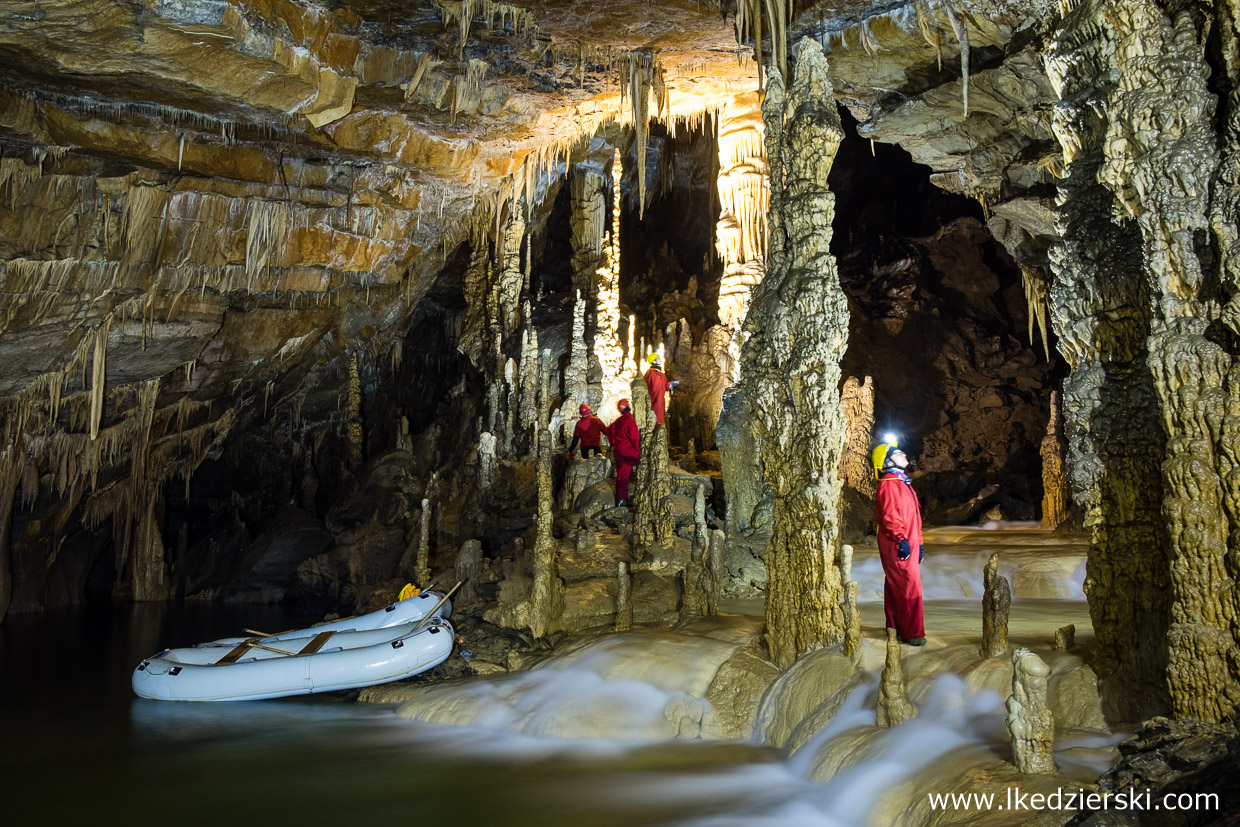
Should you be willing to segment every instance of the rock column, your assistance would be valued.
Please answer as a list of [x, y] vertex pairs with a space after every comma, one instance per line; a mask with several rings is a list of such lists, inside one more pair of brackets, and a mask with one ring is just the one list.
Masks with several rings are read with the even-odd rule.
[[751, 335], [742, 352], [742, 384], [747, 416], [745, 427], [756, 433], [764, 475], [774, 495], [773, 535], [765, 553], [769, 582], [766, 604], [766, 642], [774, 663], [784, 668], [805, 652], [842, 641], [844, 628], [842, 609], [843, 585], [838, 565], [840, 538], [840, 483], [837, 472], [843, 447], [844, 421], [839, 401], [840, 361], [847, 342], [848, 307], [829, 248], [835, 201], [826, 183], [842, 134], [821, 45], [805, 38], [797, 46], [796, 75], [785, 102], [782, 78], [772, 70], [763, 109], [771, 174], [771, 258], [766, 278], [756, 290], [745, 328]]

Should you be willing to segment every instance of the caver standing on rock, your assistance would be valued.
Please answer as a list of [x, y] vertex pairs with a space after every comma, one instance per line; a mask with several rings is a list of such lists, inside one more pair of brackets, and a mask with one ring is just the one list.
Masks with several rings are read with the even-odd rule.
[[621, 414], [612, 424], [606, 427], [605, 432], [612, 449], [615, 460], [617, 479], [616, 490], [617, 506], [626, 506], [628, 502], [628, 485], [633, 467], [637, 464], [640, 453], [639, 431], [635, 420], [631, 412], [631, 406], [628, 399], [620, 399], [616, 405]]
[[884, 602], [887, 628], [896, 628], [899, 640], [914, 646], [925, 645], [920, 564], [924, 558], [920, 504], [905, 470], [909, 464], [908, 458], [898, 446], [895, 437], [889, 435], [872, 451], [872, 461], [878, 478], [876, 500], [877, 536], [881, 562], [885, 573]]
[[664, 424], [667, 398], [670, 394], [670, 386], [667, 378], [663, 371], [659, 355], [652, 352], [647, 358], [649, 366], [644, 375], [644, 379], [649, 393], [652, 410], [655, 416], [655, 425]]
[[592, 415], [591, 407], [584, 403], [579, 406], [580, 418], [574, 429], [572, 440], [569, 449], [569, 458], [573, 459], [578, 445], [580, 442], [582, 459], [588, 459], [592, 454], [601, 454], [600, 437], [605, 432], [606, 426], [598, 417]]

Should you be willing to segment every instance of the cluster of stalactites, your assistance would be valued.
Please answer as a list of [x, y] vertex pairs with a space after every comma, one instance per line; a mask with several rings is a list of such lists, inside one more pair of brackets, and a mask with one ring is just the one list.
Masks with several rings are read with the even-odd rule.
[[489, 29], [507, 29], [510, 25], [513, 32], [519, 36], [530, 36], [536, 33], [537, 29], [533, 22], [533, 18], [528, 9], [510, 4], [497, 2], [490, 0], [437, 0], [444, 26], [457, 25], [459, 34], [458, 54], [463, 54], [473, 22], [479, 16], [484, 18]]
[[736, 5], [735, 32], [738, 43], [743, 44], [748, 37], [753, 37], [756, 61], [761, 64], [763, 60], [763, 42], [764, 21], [766, 31], [770, 34], [772, 51], [770, 63], [784, 78], [788, 74], [788, 55], [787, 30], [794, 13], [794, 3], [789, 0], [738, 0]]
[[716, 229], [716, 248], [724, 269], [718, 297], [719, 317], [722, 324], [733, 330], [738, 329], [744, 318], [752, 289], [763, 278], [768, 246], [767, 216], [770, 206], [769, 170], [764, 141], [764, 130], [757, 95], [752, 93], [736, 98], [716, 116], [719, 165], [717, 187], [720, 203], [720, 215]]

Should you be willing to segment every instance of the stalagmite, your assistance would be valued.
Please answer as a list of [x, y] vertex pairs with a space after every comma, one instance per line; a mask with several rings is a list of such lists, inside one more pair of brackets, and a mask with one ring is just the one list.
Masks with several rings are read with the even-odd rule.
[[514, 203], [500, 236], [502, 246], [495, 288], [498, 320], [505, 339], [516, 332], [520, 315], [520, 301], [525, 277], [521, 267], [522, 248], [526, 235], [526, 224], [521, 206]]
[[887, 628], [887, 645], [885, 665], [880, 678], [877, 708], [877, 724], [881, 727], [893, 727], [917, 716], [917, 709], [906, 697], [904, 679], [902, 670], [900, 644], [895, 628]]
[[1008, 650], [1007, 634], [1011, 595], [1009, 584], [1006, 578], [998, 573], [999, 557], [997, 553], [991, 555], [984, 569], [984, 591], [982, 599], [982, 640], [981, 653], [983, 657], [995, 657], [1006, 655]]
[[1014, 763], [1018, 771], [1025, 773], [1051, 773], [1056, 771], [1053, 754], [1054, 744], [1054, 718], [1048, 700], [1048, 685], [1049, 667], [1035, 654], [1026, 648], [1018, 648], [1012, 654], [1013, 667], [1012, 694], [1008, 699], [1006, 723], [1010, 734]]
[[560, 412], [566, 433], [561, 436], [561, 442], [568, 442], [571, 438], [572, 430], [578, 419], [578, 409], [581, 403], [587, 403], [589, 398], [587, 381], [588, 359], [588, 350], [585, 340], [585, 323], [586, 303], [578, 291], [574, 306], [569, 361], [564, 370], [564, 400], [560, 408]]
[[552, 440], [550, 432], [540, 424], [537, 439], [537, 468], [538, 508], [536, 520], [537, 529], [535, 544], [532, 551], [533, 571], [533, 582], [530, 598], [531, 612], [528, 620], [530, 629], [535, 638], [543, 638], [563, 611], [564, 593], [563, 582], [558, 578], [556, 564], [556, 542], [552, 534], [553, 505], [551, 444]]
[[502, 453], [506, 456], [511, 455], [515, 433], [518, 399], [518, 384], [516, 362], [509, 357], [504, 364], [504, 382], [507, 387], [506, 402], [506, 414], [502, 445]]
[[[620, 220], [621, 214], [621, 156], [618, 148], [614, 153], [612, 168], [612, 188], [613, 196], [611, 229], [604, 251], [604, 262], [597, 272], [597, 326], [594, 343], [594, 352], [603, 370], [604, 407], [610, 408], [621, 398], [629, 395], [628, 381], [625, 377], [624, 352], [620, 347], [619, 332]], [[631, 351], [632, 322], [630, 317], [629, 334]]]
[[697, 473], [697, 463], [695, 447], [695, 440], [689, 439], [683, 463], [683, 469], [690, 473]]
[[848, 544], [841, 545], [840, 559], [840, 564], [841, 576], [846, 583], [852, 580], [851, 575], [852, 560], [854, 553], [853, 545]]
[[349, 370], [348, 403], [348, 409], [346, 422], [349, 468], [356, 470], [361, 466], [363, 458], [363, 446], [364, 438], [361, 417], [361, 385], [357, 354], [352, 354]]
[[670, 541], [675, 531], [675, 519], [672, 507], [666, 425], [655, 425], [652, 430], [642, 434], [641, 456], [634, 474], [634, 493], [632, 497], [636, 508], [632, 537], [634, 548], [640, 550]]
[[497, 469], [496, 446], [496, 437], [488, 432], [484, 432], [479, 436], [478, 457], [478, 484], [480, 490], [486, 490], [494, 483]]
[[631, 597], [632, 582], [629, 564], [621, 560], [618, 564], [618, 580], [616, 604], [616, 614], [614, 626], [614, 631], [625, 631], [632, 628], [633, 616], [633, 609]]
[[709, 551], [709, 534], [705, 514], [705, 485], [699, 485], [695, 491], [694, 514], [694, 537], [689, 563], [684, 572], [684, 593], [682, 603], [682, 617], [711, 614], [708, 599], [707, 566]]
[[717, 529], [712, 529], [709, 533], [705, 572], [706, 582], [707, 614], [714, 615], [718, 613], [719, 601], [722, 591], [725, 573], [723, 559], [723, 555], [726, 544], [726, 537], [724, 531]]
[[456, 595], [456, 601], [460, 604], [472, 603], [476, 598], [476, 587], [482, 564], [482, 543], [475, 539], [464, 541], [454, 564], [454, 572], [457, 582], [462, 584]]
[[1054, 390], [1051, 394], [1050, 410], [1046, 434], [1041, 444], [1043, 495], [1041, 524], [1043, 528], [1055, 529], [1068, 519], [1070, 507], [1070, 494], [1065, 463], [1067, 444], [1062, 432], [1062, 415], [1059, 392]]
[[[523, 332], [520, 369], [520, 392], [519, 411], [521, 428], [526, 431], [535, 425], [538, 415], [538, 399], [539, 375], [538, 366], [539, 356], [538, 333], [532, 327]], [[527, 311], [526, 318], [530, 316]]]
[[1054, 639], [1053, 648], [1057, 651], [1067, 651], [1071, 649], [1075, 646], [1075, 624], [1069, 624], [1056, 630]]
[[805, 38], [797, 46], [797, 74], [785, 103], [781, 75], [772, 71], [763, 109], [771, 171], [771, 255], [767, 276], [755, 291], [745, 330], [752, 334], [742, 353], [742, 387], [745, 401], [744, 426], [759, 438], [764, 476], [774, 495], [773, 533], [765, 554], [769, 584], [766, 606], [766, 643], [777, 666], [787, 666], [803, 653], [842, 641], [844, 624], [841, 606], [844, 588], [838, 565], [840, 482], [837, 474], [845, 429], [839, 398], [840, 361], [847, 341], [848, 307], [829, 248], [834, 202], [825, 178], [843, 136], [820, 44]]
[[419, 540], [417, 548], [413, 577], [415, 582], [423, 588], [430, 584], [431, 575], [429, 567], [429, 543], [432, 505], [430, 499], [424, 497], [422, 504], [419, 531]]
[[857, 585], [856, 581], [849, 580], [846, 584], [843, 608], [845, 620], [845, 631], [842, 649], [843, 653], [851, 658], [855, 664], [859, 663], [861, 655], [861, 643], [862, 637], [859, 608], [857, 602]]

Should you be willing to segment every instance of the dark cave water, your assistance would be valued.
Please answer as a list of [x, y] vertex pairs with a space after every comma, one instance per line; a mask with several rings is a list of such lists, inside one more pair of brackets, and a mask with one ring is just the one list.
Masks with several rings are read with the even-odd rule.
[[0, 777], [5, 778], [5, 825], [111, 823], [127, 820], [200, 824], [274, 822], [353, 824], [395, 818], [495, 825], [603, 825], [831, 823], [815, 800], [822, 787], [794, 776], [774, 750], [750, 744], [675, 742], [641, 745], [496, 736], [494, 732], [424, 724], [398, 718], [390, 708], [356, 704], [346, 692], [271, 701], [206, 704], [173, 703], [136, 699], [129, 687], [130, 671], [142, 657], [164, 648], [238, 633], [247, 627], [273, 631], [305, 623], [270, 606], [146, 605], [8, 616], [0, 627]]

